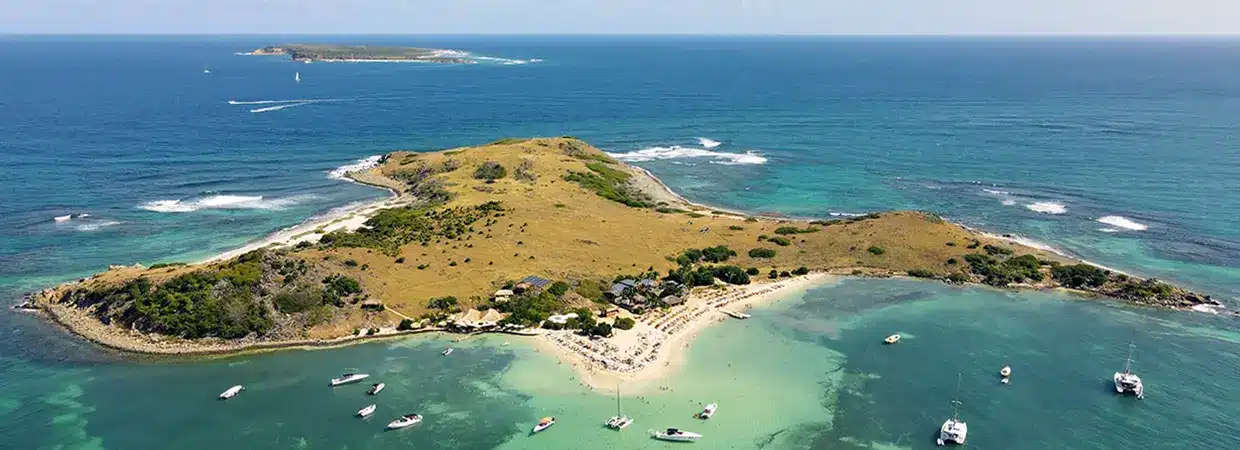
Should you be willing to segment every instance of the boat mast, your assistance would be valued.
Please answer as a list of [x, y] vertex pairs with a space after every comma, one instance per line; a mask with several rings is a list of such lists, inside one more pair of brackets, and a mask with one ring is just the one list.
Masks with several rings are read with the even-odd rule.
[[617, 389], [617, 417], [618, 419], [621, 415], [620, 392], [620, 387], [618, 384]]
[[958, 418], [959, 406], [963, 403], [959, 401], [959, 394], [962, 376], [959, 372], [958, 375], [958, 380], [956, 393], [954, 398], [951, 402], [953, 406], [953, 415], [952, 422], [958, 422]]
[[1127, 358], [1126, 363], [1124, 374], [1129, 374], [1131, 365], [1133, 352], [1135, 351], [1135, 344], [1130, 342], [1130, 351]]

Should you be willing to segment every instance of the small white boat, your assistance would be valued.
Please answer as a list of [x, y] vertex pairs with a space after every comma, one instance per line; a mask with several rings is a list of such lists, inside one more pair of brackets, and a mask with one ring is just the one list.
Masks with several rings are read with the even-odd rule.
[[538, 433], [543, 431], [552, 426], [556, 423], [556, 419], [553, 417], [545, 417], [538, 422], [532, 430], [533, 433]]
[[1009, 384], [1010, 382], [1010, 378], [1006, 377], [1002, 377], [1000, 382], [1002, 383], [1000, 384]]
[[1005, 378], [1011, 376], [1012, 370], [1010, 366], [1005, 366], [1000, 370], [1000, 375]]
[[701, 434], [682, 430], [675, 428], [669, 428], [663, 431], [651, 430], [651, 434], [653, 438], [666, 441], [685, 442], [691, 442], [699, 440], [703, 437]]
[[1132, 353], [1135, 349], [1135, 345], [1130, 345], [1130, 352], [1128, 356], [1124, 372], [1115, 372], [1113, 379], [1117, 393], [1122, 394], [1132, 393], [1139, 399], [1143, 399], [1143, 384], [1141, 378], [1136, 374], [1131, 372]]
[[301, 81], [299, 72], [296, 72], [295, 75], [295, 83], [300, 83], [300, 81]]
[[894, 334], [884, 339], [884, 343], [887, 344], [895, 344], [899, 342], [901, 338], [902, 337], [898, 334]]
[[451, 354], [453, 352], [453, 348], [449, 347], [447, 349], [442, 352], [443, 356], [447, 356]]
[[224, 400], [229, 399], [235, 396], [245, 389], [242, 385], [237, 385], [231, 387], [219, 395], [219, 399]]
[[203, 74], [209, 74], [212, 72], [205, 66], [204, 65]]
[[423, 418], [420, 414], [409, 414], [391, 422], [387, 425], [387, 429], [396, 429], [405, 428], [421, 422]]
[[697, 414], [698, 419], [710, 419], [715, 413], [718, 407], [718, 403], [711, 403], [705, 407], [702, 411]]
[[344, 373], [339, 378], [335, 378], [330, 381], [330, 386], [337, 386], [357, 382], [370, 376], [366, 374]]
[[377, 383], [372, 385], [372, 388], [368, 390], [367, 395], [375, 395], [382, 391], [385, 387], [385, 383]]
[[371, 415], [376, 411], [378, 405], [372, 404], [361, 409], [357, 412], [357, 416], [363, 418], [369, 417]]

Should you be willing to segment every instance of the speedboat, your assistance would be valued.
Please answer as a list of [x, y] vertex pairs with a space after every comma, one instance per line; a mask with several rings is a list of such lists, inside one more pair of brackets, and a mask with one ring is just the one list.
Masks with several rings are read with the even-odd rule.
[[613, 416], [606, 424], [607, 427], [617, 430], [621, 430], [627, 427], [633, 423], [634, 419], [627, 416]]
[[409, 414], [403, 416], [400, 418], [391, 422], [387, 425], [387, 429], [396, 429], [405, 428], [421, 422], [423, 417], [418, 414]]
[[229, 399], [235, 396], [245, 389], [242, 385], [237, 385], [231, 387], [219, 395], [219, 399], [224, 400]]
[[899, 342], [900, 338], [901, 338], [899, 334], [894, 334], [884, 339], [884, 343], [887, 344], [895, 344]]
[[1012, 372], [1012, 370], [1010, 366], [1005, 366], [1000, 370], [1000, 375], [1005, 378], [1010, 376]]
[[710, 419], [716, 411], [718, 407], [717, 403], [711, 403], [705, 407], [702, 411], [697, 414], [697, 417], [701, 419]]
[[442, 352], [443, 356], [447, 356], [451, 354], [453, 352], [453, 348], [449, 347], [447, 349]]
[[330, 386], [337, 386], [357, 382], [369, 377], [370, 375], [366, 374], [344, 373], [339, 378], [335, 378], [330, 381]]
[[1113, 379], [1117, 393], [1122, 394], [1132, 393], [1139, 399], [1143, 399], [1143, 383], [1139, 376], [1131, 372], [1132, 353], [1135, 349], [1135, 346], [1131, 346], [1124, 371], [1115, 373]]
[[554, 417], [543, 417], [539, 422], [533, 429], [533, 433], [537, 433], [541, 432], [554, 425], [556, 421]]
[[377, 383], [372, 385], [372, 388], [368, 390], [367, 395], [376, 395], [385, 388], [385, 383]]
[[964, 445], [967, 435], [967, 426], [966, 422], [959, 420], [956, 416], [943, 423], [936, 443], [941, 446], [947, 443], [952, 443], [960, 445]]
[[357, 412], [357, 416], [363, 418], [367, 417], [373, 414], [377, 410], [377, 405], [372, 404], [361, 409]]
[[652, 437], [656, 439], [668, 441], [685, 442], [691, 442], [696, 441], [703, 437], [701, 434], [695, 433], [674, 428], [669, 428], [663, 431], [653, 430], [651, 432]]

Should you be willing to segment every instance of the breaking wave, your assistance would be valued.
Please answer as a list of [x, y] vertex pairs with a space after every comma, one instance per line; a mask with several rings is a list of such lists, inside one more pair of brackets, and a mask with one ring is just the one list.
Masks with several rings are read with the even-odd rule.
[[[1131, 220], [1125, 217], [1111, 215], [1113, 216], [1106, 216], [1096, 219], [1097, 222], [1128, 230], [1139, 231], [1143, 231], [1148, 229], [1148, 226]], [[1107, 231], [1104, 229], [1100, 231]]]
[[1012, 194], [1008, 191], [1002, 190], [987, 189], [983, 189], [984, 192], [991, 194], [1004, 196]]
[[626, 153], [607, 153], [612, 157], [624, 162], [640, 162], [686, 158], [708, 158], [713, 159], [712, 163], [727, 165], [759, 165], [767, 163], [767, 158], [751, 150], [743, 154], [719, 152], [715, 152], [708, 149], [676, 146], [668, 147], [654, 147]]
[[1067, 210], [1064, 204], [1053, 202], [1037, 202], [1025, 205], [1027, 209], [1037, 212], [1042, 213], [1056, 215], [1065, 214]]
[[336, 180], [353, 181], [345, 176], [350, 173], [367, 170], [377, 167], [382, 159], [382, 154], [373, 156], [358, 160], [352, 164], [344, 165], [334, 169], [328, 172], [328, 178]]
[[697, 138], [697, 139], [701, 146], [707, 149], [713, 149], [721, 145], [722, 143], [718, 141], [709, 138], [701, 137]]
[[1003, 205], [1008, 206], [1012, 206], [1016, 204], [1016, 200], [1006, 199], [1001, 202]]
[[98, 231], [106, 227], [117, 225], [123, 223], [119, 221], [111, 221], [106, 220], [102, 221], [81, 224], [74, 227], [75, 230], [85, 232], [89, 232]]
[[279, 210], [298, 203], [311, 197], [308, 196], [298, 196], [283, 198], [268, 199], [262, 196], [212, 195], [187, 200], [183, 199], [171, 200], [159, 200], [142, 203], [137, 207], [148, 211], [166, 213], [181, 213], [192, 212], [207, 209], [248, 209]]

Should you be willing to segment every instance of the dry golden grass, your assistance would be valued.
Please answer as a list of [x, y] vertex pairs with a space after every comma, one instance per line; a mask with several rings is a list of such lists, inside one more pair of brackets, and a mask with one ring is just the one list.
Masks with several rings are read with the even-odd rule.
[[[498, 200], [506, 210], [503, 218], [467, 240], [407, 245], [400, 250], [403, 264], [376, 250], [357, 248], [301, 252], [306, 259], [359, 279], [369, 294], [400, 314], [416, 317], [426, 311], [428, 298], [449, 295], [457, 296], [466, 307], [488, 297], [502, 282], [532, 275], [565, 280], [591, 278], [609, 280], [618, 274], [643, 272], [651, 266], [663, 273], [677, 265], [666, 258], [689, 248], [727, 245], [740, 255], [727, 263], [759, 268], [763, 279], [771, 268], [789, 270], [802, 266], [818, 271], [859, 268], [898, 272], [921, 268], [944, 274], [961, 269], [947, 264], [947, 259], [981, 251], [965, 247], [973, 240], [1001, 244], [919, 211], [885, 213], [878, 218], [822, 227], [822, 231], [785, 236], [794, 242], [786, 247], [759, 241], [759, 235], [774, 236], [777, 227], [791, 224], [804, 228], [807, 224], [760, 218], [755, 222], [742, 218], [716, 215], [694, 218], [684, 214], [663, 214], [650, 209], [633, 208], [602, 198], [562, 178], [571, 171], [587, 171], [586, 161], [566, 155], [562, 146], [576, 146], [601, 157], [601, 152], [573, 139], [553, 138], [425, 153], [394, 152], [370, 177], [416, 168], [419, 164], [440, 165], [448, 157], [461, 163], [457, 170], [439, 175], [456, 196], [447, 206], [471, 206]], [[508, 176], [491, 184], [472, 178], [475, 168], [487, 161], [496, 161], [508, 169]], [[526, 160], [531, 161], [538, 180], [531, 182], [514, 179], [515, 168]], [[754, 247], [775, 248], [777, 256], [771, 259], [751, 259], [745, 254]], [[1045, 257], [1054, 257], [1026, 247], [1017, 251]], [[874, 245], [886, 251], [878, 256], [866, 250]], [[356, 260], [360, 267], [346, 267], [343, 260]], [[334, 332], [353, 324], [330, 324]], [[617, 164], [637, 176], [638, 172]]]

